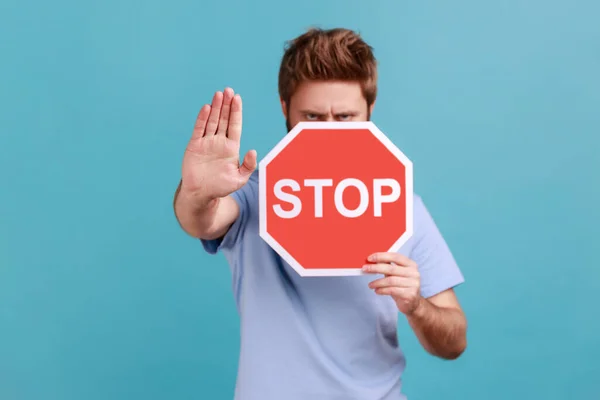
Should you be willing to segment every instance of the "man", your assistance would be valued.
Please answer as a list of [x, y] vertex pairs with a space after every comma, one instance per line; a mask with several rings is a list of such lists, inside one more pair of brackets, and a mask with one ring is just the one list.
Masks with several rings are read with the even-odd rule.
[[[405, 360], [397, 339], [398, 312], [404, 315], [424, 348], [430, 353], [443, 359], [456, 359], [466, 348], [466, 321], [453, 289], [464, 280], [445, 242], [419, 196], [414, 196], [414, 235], [397, 254], [383, 252], [370, 255], [362, 276], [302, 278], [259, 237], [257, 153], [249, 150], [240, 166], [239, 153], [242, 125], [242, 99], [231, 88], [215, 93], [211, 103], [201, 109], [183, 159], [182, 178], [174, 199], [175, 214], [183, 230], [200, 240], [210, 255], [222, 250], [231, 267], [235, 300], [241, 317], [241, 350], [235, 396], [236, 400], [368, 400], [397, 400], [407, 398], [400, 392]], [[324, 30], [312, 29], [289, 43], [282, 60], [279, 76], [279, 88], [282, 110], [289, 130], [300, 121], [369, 121], [375, 103], [377, 82], [376, 62], [371, 49], [355, 32], [342, 29]]]

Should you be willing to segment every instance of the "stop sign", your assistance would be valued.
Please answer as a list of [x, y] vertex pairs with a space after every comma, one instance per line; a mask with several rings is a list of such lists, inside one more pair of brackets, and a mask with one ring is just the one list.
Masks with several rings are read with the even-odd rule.
[[260, 161], [259, 169], [260, 236], [302, 276], [329, 276], [360, 275], [367, 257], [374, 252], [396, 251], [412, 236], [413, 222], [413, 189], [412, 162], [371, 122], [300, 122]]

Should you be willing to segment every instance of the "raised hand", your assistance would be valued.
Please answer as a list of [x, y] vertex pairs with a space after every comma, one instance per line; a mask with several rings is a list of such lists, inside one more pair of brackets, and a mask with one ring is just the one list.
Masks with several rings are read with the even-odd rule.
[[239, 152], [242, 129], [242, 101], [240, 96], [235, 94], [230, 87], [221, 92], [216, 92], [213, 97], [211, 105], [204, 105], [199, 113], [194, 127], [193, 134], [186, 148], [183, 160], [181, 190], [191, 197], [204, 201], [208, 201], [226, 196], [242, 187], [256, 168], [256, 153], [253, 149], [246, 154], [241, 165]]

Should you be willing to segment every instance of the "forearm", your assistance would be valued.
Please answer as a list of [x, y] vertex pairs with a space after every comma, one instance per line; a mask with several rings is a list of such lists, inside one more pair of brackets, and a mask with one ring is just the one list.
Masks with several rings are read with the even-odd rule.
[[221, 234], [218, 230], [215, 225], [219, 203], [219, 199], [198, 198], [189, 194], [182, 190], [181, 181], [175, 193], [173, 204], [175, 215], [182, 229], [191, 236], [204, 239], [213, 239]]
[[446, 359], [456, 359], [462, 354], [466, 347], [466, 333], [467, 325], [465, 316], [461, 310], [454, 308], [446, 308], [437, 306], [426, 299], [422, 298], [419, 305], [415, 310], [408, 318], [409, 323], [413, 329], [424, 348], [430, 353], [436, 356]]

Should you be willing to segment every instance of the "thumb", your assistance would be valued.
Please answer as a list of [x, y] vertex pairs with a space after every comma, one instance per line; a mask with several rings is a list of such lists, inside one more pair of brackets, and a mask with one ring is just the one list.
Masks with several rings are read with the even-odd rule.
[[257, 165], [257, 154], [255, 150], [251, 150], [246, 153], [243, 162], [239, 169], [240, 174], [245, 182], [255, 170]]

